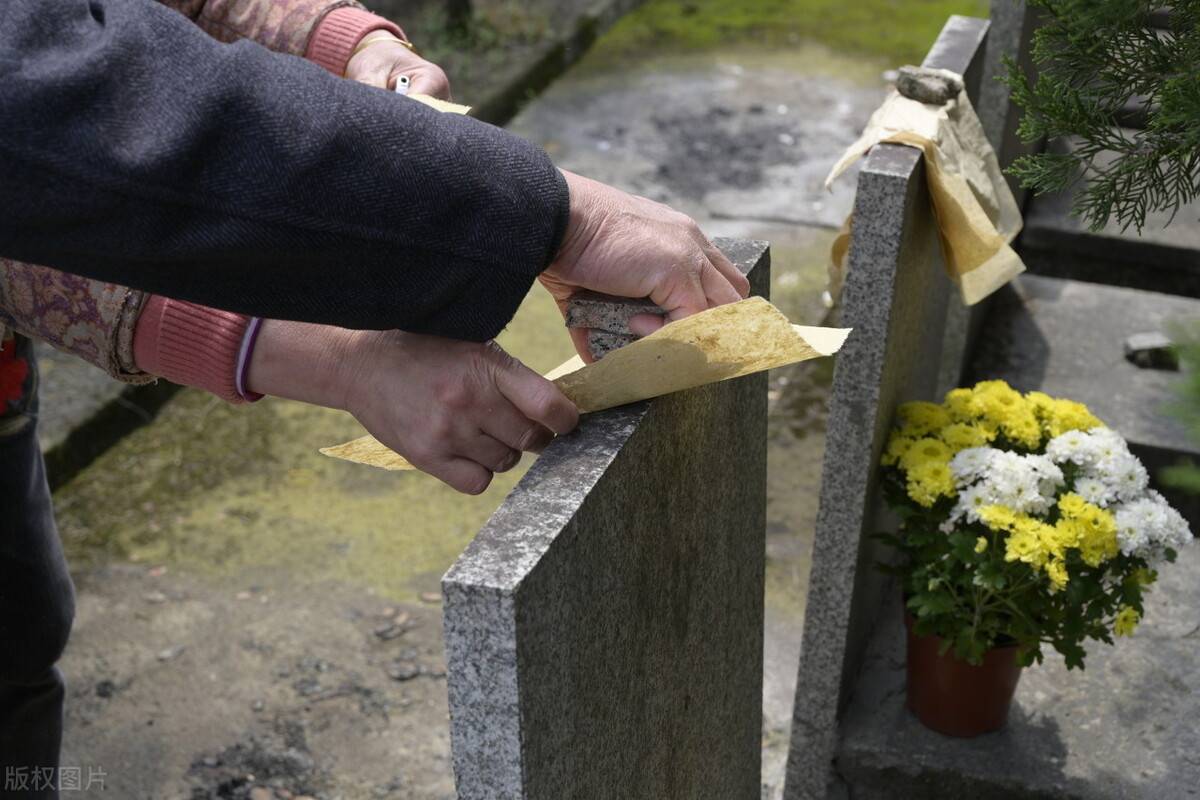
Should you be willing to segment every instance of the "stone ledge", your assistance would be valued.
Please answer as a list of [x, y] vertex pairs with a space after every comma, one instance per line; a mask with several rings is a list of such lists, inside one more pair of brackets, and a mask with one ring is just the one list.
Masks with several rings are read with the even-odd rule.
[[1153, 797], [1176, 800], [1200, 795], [1200, 669], [1200, 547], [1185, 549], [1175, 565], [1166, 565], [1148, 597], [1146, 620], [1132, 638], [1118, 640], [1115, 646], [1091, 643], [1085, 671], [1068, 671], [1052, 650], [1044, 664], [1024, 670], [1006, 730], [972, 739], [954, 739], [926, 730], [904, 706], [904, 638], [898, 594], [894, 592], [879, 619], [864, 667], [843, 722], [836, 768], [854, 800], [971, 798], [975, 800], [1136, 800]]
[[[1200, 225], [1195, 224], [1200, 215], [1200, 201], [1181, 208], [1169, 226], [1170, 213], [1164, 212], [1149, 214], [1140, 236], [1133, 227], [1123, 233], [1114, 221], [1098, 232], [1089, 231], [1085, 223], [1070, 214], [1077, 186], [1067, 191], [1032, 198], [1026, 212], [1024, 230], [1019, 241], [1019, 249], [1031, 271], [1041, 274], [1200, 297]], [[1050, 152], [1066, 152], [1070, 144], [1059, 139], [1048, 146]], [[1102, 169], [1113, 160], [1110, 156], [1098, 160], [1097, 166]]]
[[[1168, 333], [1173, 323], [1200, 318], [1200, 300], [1076, 281], [1024, 275], [996, 295], [967, 376], [969, 382], [999, 377], [1021, 391], [1037, 390], [1086, 403], [1106, 424], [1122, 433], [1152, 472], [1183, 457], [1200, 458], [1200, 447], [1181, 422], [1170, 415], [1168, 406], [1175, 398], [1182, 376], [1177, 372], [1140, 368], [1125, 358], [1125, 342], [1131, 335], [1154, 332]], [[1190, 519], [1200, 521], [1200, 503], [1195, 498], [1167, 494]]]

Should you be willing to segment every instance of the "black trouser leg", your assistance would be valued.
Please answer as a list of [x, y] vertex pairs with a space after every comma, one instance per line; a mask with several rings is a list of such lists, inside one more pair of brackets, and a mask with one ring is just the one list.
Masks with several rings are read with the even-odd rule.
[[[64, 682], [56, 664], [66, 644], [74, 614], [74, 591], [55, 524], [44, 466], [36, 434], [36, 399], [31, 396], [21, 409], [0, 418], [0, 798], [57, 798], [58, 770], [64, 708]], [[17, 345], [33, 363], [30, 344], [18, 338]], [[29, 380], [29, 394], [36, 392], [36, 378]]]

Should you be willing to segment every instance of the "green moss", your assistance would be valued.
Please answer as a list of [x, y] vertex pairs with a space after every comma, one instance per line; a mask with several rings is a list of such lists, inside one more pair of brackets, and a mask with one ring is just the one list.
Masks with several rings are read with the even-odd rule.
[[878, 57], [892, 64], [919, 63], [950, 14], [988, 16], [987, 0], [752, 0], [743, 3], [723, 0], [651, 0], [624, 18], [598, 44], [596, 57], [619, 63], [639, 54], [710, 49], [750, 42], [768, 46], [783, 46], [803, 40], [819, 41], [834, 50]]

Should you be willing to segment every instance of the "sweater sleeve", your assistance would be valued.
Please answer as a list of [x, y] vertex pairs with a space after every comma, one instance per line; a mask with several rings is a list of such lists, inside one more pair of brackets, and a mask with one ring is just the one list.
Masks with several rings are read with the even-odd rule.
[[0, 254], [236, 312], [362, 328], [395, 328], [475, 340], [491, 338], [506, 324], [536, 275], [552, 260], [566, 224], [568, 199], [565, 181], [542, 151], [515, 136], [466, 117], [440, 114], [416, 102], [335, 77], [309, 63], [273, 53], [244, 40], [228, 46], [215, 42], [180, 15], [147, 0], [9, 0], [0, 6], [0, 184], [6, 188], [0, 215]]
[[144, 300], [143, 294], [122, 286], [86, 278], [45, 267], [0, 258], [0, 328], [7, 326], [28, 337], [40, 340], [62, 351], [81, 358], [119, 380], [132, 383], [143, 383], [153, 379], [135, 365], [133, 331]]
[[318, 29], [331, 13], [340, 10], [353, 12], [392, 25], [387, 21], [366, 12], [356, 0], [241, 0], [157, 0], [162, 4], [178, 11], [194, 21], [200, 28], [219, 41], [232, 42], [242, 38], [250, 39], [272, 50], [303, 57], [310, 47]]

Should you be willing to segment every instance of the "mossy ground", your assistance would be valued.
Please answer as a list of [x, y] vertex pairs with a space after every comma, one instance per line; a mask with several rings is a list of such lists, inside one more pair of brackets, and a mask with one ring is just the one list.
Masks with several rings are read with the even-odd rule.
[[893, 64], [918, 63], [950, 14], [988, 16], [988, 0], [778, 0], [752, 0], [746, 3], [723, 0], [650, 0], [620, 21], [597, 46], [596, 56], [621, 62], [642, 53], [691, 52], [751, 42], [766, 46], [787, 46], [804, 40], [815, 41], [842, 53], [876, 57]]

